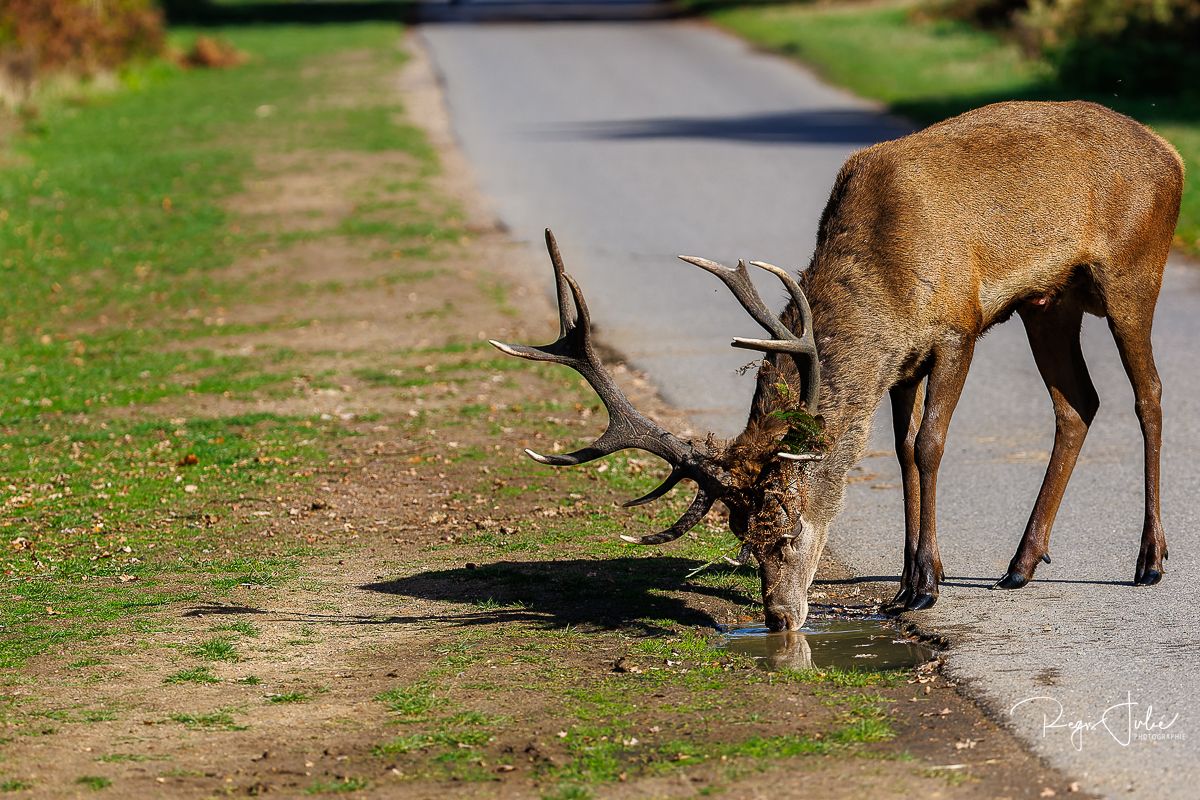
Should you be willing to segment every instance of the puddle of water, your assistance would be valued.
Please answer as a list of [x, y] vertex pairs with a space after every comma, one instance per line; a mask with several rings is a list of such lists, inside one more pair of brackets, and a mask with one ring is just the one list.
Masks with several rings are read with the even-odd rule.
[[866, 617], [855, 619], [813, 619], [800, 631], [771, 633], [764, 627], [738, 627], [723, 630], [723, 646], [730, 652], [751, 656], [763, 669], [834, 667], [879, 670], [912, 668], [936, 657], [935, 651], [927, 646], [904, 637], [883, 619]]

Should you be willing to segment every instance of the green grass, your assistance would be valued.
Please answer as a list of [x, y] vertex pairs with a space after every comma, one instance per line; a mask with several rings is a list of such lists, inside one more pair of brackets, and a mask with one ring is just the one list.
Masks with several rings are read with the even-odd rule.
[[[757, 45], [807, 62], [827, 79], [865, 97], [878, 100], [918, 123], [931, 123], [991, 102], [1010, 99], [1090, 99], [1128, 114], [1149, 125], [1171, 141], [1183, 156], [1189, 171], [1176, 241], [1192, 253], [1200, 252], [1200, 91], [1194, 87], [1181, 97], [1138, 97], [1118, 92], [1088, 95], [1058, 84], [1048, 64], [1023, 56], [1016, 44], [954, 21], [917, 21], [911, 14], [912, 1], [868, 4], [716, 7], [711, 18]], [[704, 8], [703, 1], [692, 4]]]
[[164, 682], [168, 684], [183, 684], [187, 683], [208, 684], [215, 684], [220, 682], [220, 679], [214, 675], [209, 667], [202, 666], [196, 668], [181, 670], [165, 678]]
[[79, 669], [94, 666], [103, 665], [107, 663], [103, 659], [92, 657], [85, 658], [75, 661], [69, 664], [68, 667], [72, 669]]
[[[183, 71], [163, 61], [130, 68], [117, 89], [39, 101], [42, 115], [0, 153], [0, 272], [7, 282], [0, 309], [0, 480], [8, 489], [0, 508], [1, 568], [15, 597], [0, 609], [0, 669], [18, 667], [32, 656], [142, 624], [165, 605], [197, 599], [195, 574], [211, 573], [209, 588], [227, 592], [277, 585], [295, 577], [298, 554], [245, 563], [210, 555], [243, 538], [221, 510], [237, 499], [303, 480], [301, 466], [318, 462], [337, 428], [325, 422], [259, 413], [204, 419], [185, 413], [187, 396], [211, 394], [246, 400], [255, 392], [286, 390], [297, 369], [295, 353], [282, 348], [245, 355], [220, 352], [213, 340], [267, 328], [224, 323], [222, 309], [269, 295], [270, 288], [235, 277], [225, 269], [241, 256], [286, 246], [293, 236], [259, 232], [230, 216], [226, 203], [256, 171], [255, 155], [326, 151], [408, 153], [414, 167], [408, 172], [378, 176], [356, 210], [371, 231], [349, 231], [337, 221], [302, 238], [368, 233], [392, 242], [395, 253], [456, 239], [462, 216], [452, 203], [434, 198], [422, 205], [392, 200], [385, 188], [397, 183], [419, 191], [438, 169], [434, 152], [417, 129], [398, 122], [400, 111], [386, 85], [373, 92], [369, 80], [385, 81], [402, 59], [394, 23], [226, 28], [220, 34], [253, 57], [238, 69]], [[323, 61], [345, 51], [368, 52], [373, 63], [354, 87], [370, 93], [364, 107], [332, 109], [307, 101], [316, 94], [339, 95], [344, 72], [322, 68]], [[129, 418], [122, 409], [183, 402], [157, 419], [147, 413]], [[184, 45], [197, 31], [176, 30], [177, 44]], [[253, 637], [250, 626], [230, 629]]]
[[203, 714], [178, 713], [170, 715], [171, 720], [196, 730], [204, 730], [241, 731], [248, 728], [236, 723], [230, 711], [225, 710]]
[[251, 623], [246, 621], [239, 621], [237, 622], [215, 626], [213, 631], [230, 631], [240, 633], [245, 636], [253, 638], [257, 638], [261, 635], [261, 631], [258, 627]]
[[303, 703], [312, 699], [311, 695], [303, 692], [291, 692], [269, 695], [266, 698], [269, 703], [276, 704], [290, 704]]
[[101, 790], [110, 787], [112, 783], [111, 779], [101, 776], [80, 776], [74, 781], [78, 784], [94, 791]]
[[542, 795], [542, 800], [590, 800], [595, 796], [593, 792], [585, 787], [575, 785], [559, 786], [551, 791]]
[[787, 669], [778, 670], [776, 678], [785, 682], [811, 684], [824, 684], [840, 688], [859, 688], [873, 686], [893, 686], [903, 673], [865, 669], [855, 669], [826, 666], [824, 667], [799, 670]]
[[456, 732], [439, 732], [431, 734], [413, 734], [394, 738], [376, 747], [374, 751], [377, 755], [399, 755], [421, 750], [425, 750], [438, 746], [453, 748], [469, 748], [486, 744], [491, 737], [486, 731], [458, 731]]
[[427, 683], [421, 683], [410, 686], [399, 687], [386, 691], [378, 695], [375, 699], [381, 702], [392, 712], [407, 721], [414, 721], [422, 718], [434, 709], [437, 701], [431, 685]]
[[84, 722], [104, 722], [116, 720], [117, 716], [116, 712], [108, 710], [98, 709], [81, 712], [80, 720]]
[[[546, 712], [563, 753], [535, 767], [538, 781], [552, 788], [543, 796], [587, 796], [607, 783], [674, 772], [706, 763], [731, 776], [771, 768], [782, 761], [815, 756], [852, 756], [868, 754], [871, 746], [894, 737], [889, 715], [891, 701], [868, 687], [890, 687], [903, 679], [903, 673], [826, 669], [768, 673], [714, 646], [714, 636], [702, 629], [686, 629], [659, 636], [633, 638], [624, 661], [637, 669], [590, 678], [555, 667], [556, 651], [592, 647], [603, 633], [568, 626], [539, 631], [516, 627], [463, 631], [437, 648], [440, 659], [419, 680], [377, 696], [406, 724], [406, 730], [379, 743], [373, 755], [400, 765], [406, 775], [425, 779], [466, 781], [492, 779], [483, 765], [495, 758], [488, 747], [503, 730], [503, 722], [466, 704], [461, 688], [483, 690], [495, 702], [513, 688], [550, 700]], [[830, 711], [828, 725], [792, 734], [761, 733], [756, 728], [766, 715], [746, 714], [744, 691], [756, 685], [772, 692], [802, 692], [818, 698]], [[524, 654], [537, 654], [520, 686], [470, 682], [473, 673], [487, 679], [489, 666], [507, 659], [525, 663]], [[666, 719], [664, 735], [651, 726]]]
[[231, 640], [224, 638], [218, 637], [194, 646], [191, 651], [193, 655], [207, 660], [216, 661], [237, 662], [240, 657], [235, 646]]

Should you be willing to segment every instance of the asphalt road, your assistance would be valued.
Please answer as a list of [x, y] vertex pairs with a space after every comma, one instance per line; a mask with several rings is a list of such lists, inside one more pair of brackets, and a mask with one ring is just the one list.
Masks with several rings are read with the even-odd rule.
[[[734, 374], [747, 356], [728, 347], [729, 336], [760, 333], [714, 278], [673, 260], [680, 251], [731, 262], [743, 256], [801, 268], [810, 260], [817, 221], [836, 171], [853, 149], [904, 133], [906, 126], [785, 61], [761, 54], [704, 25], [686, 21], [427, 24], [420, 32], [445, 83], [453, 123], [483, 190], [514, 235], [540, 249], [541, 228], [554, 227], [570, 269], [584, 285], [600, 337], [656, 380], [666, 398], [723, 434], [742, 425], [753, 379]], [[1119, 797], [1196, 797], [1200, 791], [1200, 626], [1195, 582], [1200, 536], [1195, 504], [1200, 436], [1195, 344], [1200, 338], [1200, 269], [1173, 263], [1168, 272], [1155, 327], [1155, 346], [1165, 388], [1164, 519], [1171, 555], [1165, 580], [1154, 588], [1131, 587], [1142, 518], [1140, 434], [1132, 410], [1132, 395], [1103, 320], [1087, 320], [1084, 347], [1102, 404], [1060, 513], [1051, 543], [1054, 564], [1040, 566], [1035, 582], [1017, 592], [988, 591], [1013, 555], [1040, 483], [1053, 433], [1053, 414], [1018, 322], [999, 327], [982, 341], [950, 434], [939, 492], [940, 544], [949, 579], [936, 607], [913, 618], [951, 640], [948, 670], [1040, 753], [1080, 781], [1083, 788]], [[876, 421], [872, 455], [864, 461], [831, 536], [831, 549], [859, 575], [896, 581], [902, 558], [901, 497], [885, 402]], [[1141, 741], [1147, 719], [1172, 738]], [[947, 754], [947, 763], [971, 763], [968, 749]], [[767, 297], [783, 302], [777, 287], [766, 281]]]

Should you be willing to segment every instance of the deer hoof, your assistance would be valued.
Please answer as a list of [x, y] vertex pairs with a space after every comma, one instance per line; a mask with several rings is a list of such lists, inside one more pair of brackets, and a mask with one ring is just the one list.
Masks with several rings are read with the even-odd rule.
[[910, 611], [918, 611], [927, 609], [933, 606], [937, 601], [937, 595], [929, 594], [918, 594], [907, 604], [906, 609]]
[[1007, 590], [1018, 589], [1028, 584], [1029, 578], [1019, 573], [1010, 571], [992, 586], [993, 589], [1000, 589]]
[[909, 587], [903, 587], [895, 596], [892, 600], [883, 606], [884, 611], [890, 613], [899, 613], [906, 609], [912, 595], [912, 589]]
[[1139, 572], [1135, 578], [1134, 585], [1150, 586], [1159, 583], [1163, 574], [1159, 569], [1148, 568]]

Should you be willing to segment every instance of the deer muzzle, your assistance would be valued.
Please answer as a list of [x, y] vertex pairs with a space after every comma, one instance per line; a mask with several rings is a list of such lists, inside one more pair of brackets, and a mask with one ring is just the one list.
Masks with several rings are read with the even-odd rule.
[[808, 612], [808, 594], [826, 539], [825, 526], [806, 522], [796, 526], [792, 534], [781, 539], [776, 545], [756, 554], [762, 586], [763, 603], [767, 627], [773, 631], [793, 631], [801, 629], [806, 620]]
[[801, 565], [782, 560], [773, 563], [765, 561], [760, 564], [760, 576], [762, 580], [765, 617], [768, 629], [774, 632], [799, 630], [806, 620], [808, 612], [808, 601], [807, 596], [808, 582], [806, 572]]
[[799, 606], [768, 606], [765, 610], [767, 627], [771, 632], [796, 631], [802, 627], [807, 615], [807, 602]]

